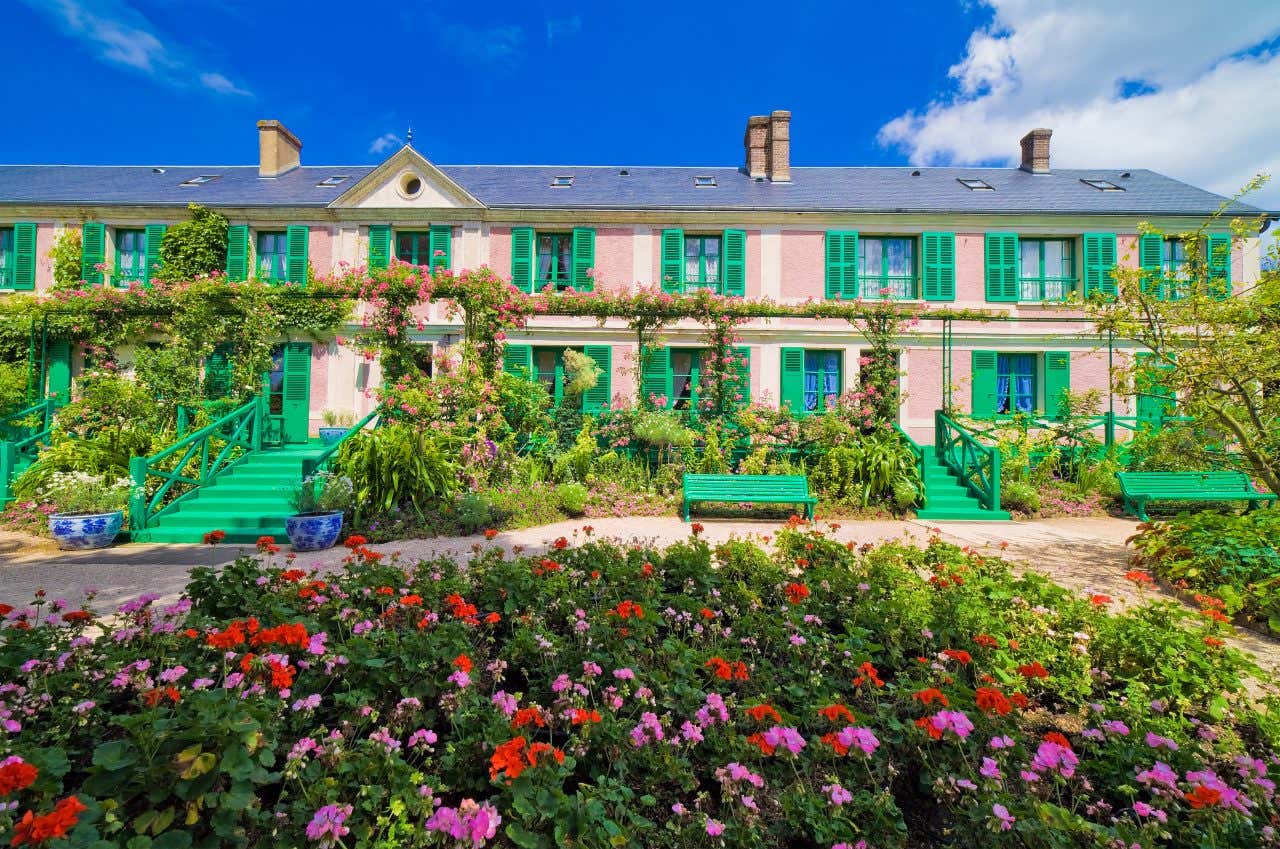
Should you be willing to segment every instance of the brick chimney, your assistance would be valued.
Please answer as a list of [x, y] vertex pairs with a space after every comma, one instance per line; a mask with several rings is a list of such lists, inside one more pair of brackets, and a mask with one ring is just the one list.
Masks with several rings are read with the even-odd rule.
[[771, 182], [790, 182], [789, 156], [790, 152], [790, 138], [789, 129], [791, 112], [783, 110], [776, 110], [771, 113], [767, 148], [766, 153], [768, 176]]
[[746, 157], [745, 167], [748, 174], [751, 178], [764, 178], [768, 173], [767, 160], [767, 148], [770, 131], [770, 118], [766, 116], [751, 116], [748, 120], [744, 138], [745, 157]]
[[260, 120], [257, 124], [259, 132], [260, 152], [259, 177], [278, 177], [300, 166], [300, 153], [302, 142], [278, 120]]
[[1037, 128], [1029, 131], [1021, 140], [1021, 163], [1020, 168], [1033, 174], [1050, 174], [1050, 139], [1052, 135], [1052, 129]]

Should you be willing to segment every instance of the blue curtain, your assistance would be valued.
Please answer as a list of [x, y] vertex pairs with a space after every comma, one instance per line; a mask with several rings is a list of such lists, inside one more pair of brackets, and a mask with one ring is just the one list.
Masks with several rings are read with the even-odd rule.
[[1001, 354], [997, 359], [996, 413], [1009, 413], [1011, 409], [1010, 386], [1010, 358]]
[[812, 411], [817, 409], [818, 395], [818, 374], [814, 371], [810, 371], [806, 370], [804, 378], [804, 402], [806, 411]]
[[839, 373], [838, 365], [839, 357], [835, 352], [830, 352], [825, 355], [824, 371], [823, 378], [824, 382], [823, 393], [828, 407], [834, 407], [840, 391], [838, 383]]
[[1032, 355], [1023, 354], [1015, 357], [1014, 365], [1015, 379], [1014, 386], [1016, 411], [1030, 414], [1034, 408], [1034, 359]]

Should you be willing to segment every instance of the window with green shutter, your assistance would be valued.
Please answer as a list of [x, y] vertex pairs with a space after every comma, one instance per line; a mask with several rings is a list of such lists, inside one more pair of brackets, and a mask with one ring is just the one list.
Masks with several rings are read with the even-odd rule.
[[82, 228], [81, 278], [88, 284], [97, 285], [103, 283], [106, 245], [106, 228], [102, 222], [85, 222]]
[[145, 229], [115, 229], [115, 269], [113, 282], [118, 286], [126, 286], [135, 282], [144, 282], [147, 278], [146, 270], [147, 254]]
[[562, 405], [565, 384], [564, 347], [532, 347], [531, 352], [531, 378], [542, 385], [552, 400], [553, 407], [557, 408]]
[[805, 352], [803, 348], [793, 347], [783, 347], [780, 352], [780, 362], [781, 366], [779, 404], [789, 409], [793, 415], [802, 415], [805, 407], [804, 389], [805, 377]]
[[853, 300], [859, 298], [858, 285], [858, 242], [859, 234], [855, 231], [828, 231], [825, 235], [825, 286], [824, 293], [827, 298]]
[[995, 409], [996, 414], [1011, 414], [1016, 413], [1033, 414], [1037, 408], [1037, 370], [1036, 366], [1037, 356], [1029, 353], [1007, 354], [997, 354]]
[[535, 233], [533, 228], [523, 227], [512, 228], [511, 269], [512, 284], [522, 291], [529, 293], [535, 292]]
[[308, 276], [308, 261], [310, 228], [305, 225], [290, 225], [286, 231], [286, 278], [289, 283], [305, 286]]
[[681, 229], [670, 228], [662, 230], [660, 254], [660, 284], [663, 292], [676, 293], [683, 291], [685, 268], [685, 256], [684, 233]]
[[226, 265], [227, 276], [230, 281], [237, 282], [245, 280], [249, 272], [248, 264], [249, 260], [249, 227], [245, 225], [231, 225], [228, 230], [228, 243]]
[[903, 237], [858, 236], [855, 241], [858, 254], [858, 277], [863, 299], [886, 300], [911, 300], [919, 297], [916, 272], [915, 239]]
[[437, 268], [447, 270], [451, 269], [452, 226], [448, 225], [432, 225], [429, 229], [431, 258], [430, 265], [433, 270]]
[[287, 240], [285, 231], [266, 231], [257, 233], [257, 249], [256, 254], [257, 278], [264, 281], [279, 282], [287, 279]]
[[1064, 403], [1064, 393], [1070, 389], [1070, 371], [1071, 357], [1069, 352], [1048, 351], [1043, 354], [1045, 399], [1043, 413], [1048, 417], [1054, 419], [1062, 419], [1066, 410]]
[[746, 234], [744, 230], [724, 230], [722, 238], [723, 280], [722, 294], [733, 297], [745, 297], [746, 291]]
[[534, 377], [533, 370], [532, 349], [530, 345], [514, 344], [507, 344], [504, 349], [503, 356], [503, 371], [509, 374], [526, 377]]
[[535, 290], [540, 291], [550, 287], [556, 291], [562, 291], [572, 286], [573, 266], [573, 234], [569, 232], [538, 232], [536, 239], [537, 250]]
[[1084, 294], [1086, 298], [1096, 295], [1112, 296], [1116, 295], [1116, 283], [1112, 273], [1116, 264], [1116, 239], [1114, 233], [1085, 233], [1083, 239], [1084, 277]]
[[11, 287], [20, 290], [33, 290], [35, 286], [37, 243], [37, 225], [33, 222], [19, 222], [12, 227], [13, 241], [13, 250], [11, 258], [13, 269]]
[[1189, 296], [1191, 287], [1187, 272], [1187, 257], [1185, 243], [1177, 237], [1167, 238], [1157, 234], [1143, 234], [1139, 241], [1139, 254], [1140, 266], [1144, 275], [1142, 284], [1145, 293], [1160, 300], [1181, 300]]
[[642, 356], [641, 385], [642, 397], [645, 403], [663, 407], [671, 406], [672, 399], [672, 384], [671, 349], [664, 347], [647, 349]]
[[1019, 239], [1015, 233], [986, 233], [984, 244], [984, 254], [985, 294], [987, 302], [1016, 302], [1020, 296], [1018, 263], [1019, 255]]
[[719, 294], [723, 291], [722, 264], [723, 236], [692, 235], [686, 234], [684, 238], [684, 271], [682, 276], [684, 292], [691, 292], [703, 289]]
[[939, 232], [927, 232], [922, 234], [922, 275], [921, 286], [923, 299], [927, 301], [953, 301], [955, 297], [955, 245], [953, 233]]
[[1211, 234], [1206, 238], [1205, 253], [1208, 293], [1211, 297], [1220, 298], [1228, 297], [1231, 292], [1231, 236], [1226, 234]]
[[591, 358], [600, 370], [596, 385], [583, 393], [582, 402], [583, 412], [596, 413], [609, 409], [612, 397], [611, 379], [612, 375], [611, 346], [605, 345], [585, 345], [584, 350], [585, 355]]
[[589, 292], [594, 290], [595, 256], [595, 231], [591, 228], [575, 227], [572, 233], [572, 273], [571, 282], [574, 289], [580, 292]]
[[1018, 244], [1018, 300], [1026, 302], [1063, 302], [1074, 292], [1075, 284], [1074, 242], [1070, 239], [1023, 238]]
[[145, 227], [146, 245], [145, 279], [149, 282], [161, 266], [161, 248], [167, 227], [162, 224], [150, 224]]
[[[529, 377], [543, 385], [553, 402], [553, 406], [558, 408], [563, 404], [568, 380], [565, 367], [565, 352], [571, 348], [536, 346], [530, 348], [530, 361]], [[611, 396], [611, 348], [606, 345], [587, 345], [581, 351], [601, 369], [596, 385], [584, 392], [579, 400], [580, 409], [584, 412], [598, 412], [608, 408]], [[523, 362], [523, 352], [518, 357]]]
[[842, 352], [830, 350], [805, 350], [803, 366], [802, 409], [803, 413], [814, 413], [833, 410], [838, 407], [842, 384]]
[[983, 418], [994, 416], [996, 409], [997, 367], [997, 355], [995, 351], [975, 350], [971, 352], [971, 412], [974, 417]]
[[368, 233], [369, 241], [368, 269], [373, 270], [381, 270], [389, 267], [391, 254], [391, 229], [389, 225], [370, 225]]
[[15, 288], [16, 272], [15, 228], [11, 227], [0, 228], [0, 288], [9, 289]]

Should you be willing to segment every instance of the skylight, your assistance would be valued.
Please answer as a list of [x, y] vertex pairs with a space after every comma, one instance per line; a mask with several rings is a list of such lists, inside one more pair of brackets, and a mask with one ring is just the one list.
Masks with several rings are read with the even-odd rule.
[[994, 187], [989, 184], [984, 180], [975, 178], [957, 178], [962, 185], [971, 190], [978, 191], [994, 191]]
[[561, 176], [555, 176], [550, 183], [551, 187], [572, 187], [575, 178], [571, 175], [563, 175]]
[[201, 176], [194, 177], [182, 182], [179, 186], [199, 186], [216, 180], [220, 178], [220, 175], [199, 175]]
[[317, 187], [335, 187], [348, 179], [347, 175], [339, 175], [337, 176], [330, 176], [317, 183]]
[[1109, 192], [1123, 192], [1125, 189], [1107, 180], [1099, 179], [1083, 179], [1080, 181], [1100, 191]]
[[694, 187], [717, 187], [717, 182], [715, 176], [694, 176]]

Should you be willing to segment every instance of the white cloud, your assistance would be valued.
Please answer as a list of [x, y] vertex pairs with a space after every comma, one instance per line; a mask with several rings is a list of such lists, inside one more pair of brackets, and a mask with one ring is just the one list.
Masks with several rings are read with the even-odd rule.
[[378, 137], [371, 142], [367, 152], [372, 155], [380, 155], [390, 150], [397, 149], [404, 144], [403, 139], [394, 133], [388, 132]]
[[199, 86], [218, 94], [252, 97], [252, 93], [239, 87], [221, 73], [197, 70], [185, 49], [174, 40], [158, 34], [144, 15], [124, 0], [25, 0], [34, 9], [50, 16], [64, 33], [89, 45], [103, 61], [128, 68], [166, 84], [181, 88]]
[[[880, 143], [903, 149], [916, 164], [1017, 163], [1020, 137], [1033, 126], [1053, 128], [1052, 160], [1059, 167], [1147, 167], [1223, 194], [1232, 194], [1259, 171], [1280, 176], [1280, 110], [1274, 107], [1280, 83], [1280, 4], [1270, 0], [1237, 0], [1233, 4], [1139, 0], [1117, 5], [1111, 0], [983, 0], [995, 14], [991, 24], [971, 34], [964, 57], [950, 69], [950, 88], [922, 109], [908, 111], [881, 127]], [[1280, 182], [1249, 198], [1255, 204], [1280, 210]]]

